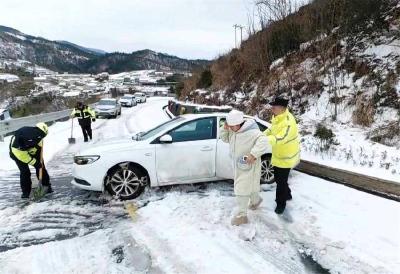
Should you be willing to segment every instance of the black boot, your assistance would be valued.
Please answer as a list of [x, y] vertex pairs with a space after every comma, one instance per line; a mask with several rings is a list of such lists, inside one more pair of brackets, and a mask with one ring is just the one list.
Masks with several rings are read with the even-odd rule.
[[48, 189], [46, 189], [46, 193], [53, 193], [53, 189], [52, 189], [51, 185], [45, 187]]
[[275, 209], [275, 213], [279, 215], [283, 213], [285, 209], [286, 205], [284, 204], [280, 204], [278, 205], [277, 205]]
[[29, 199], [30, 195], [29, 193], [23, 193], [21, 196], [22, 199]]

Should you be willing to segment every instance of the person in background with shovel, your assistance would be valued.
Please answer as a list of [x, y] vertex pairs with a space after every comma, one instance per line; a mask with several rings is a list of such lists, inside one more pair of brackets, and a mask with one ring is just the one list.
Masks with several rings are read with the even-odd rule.
[[[96, 117], [95, 113], [89, 106], [85, 105], [81, 102], [77, 102], [76, 106], [73, 111], [72, 110], [71, 117], [72, 119], [76, 117], [78, 118], [78, 122], [81, 127], [83, 134], [84, 138], [84, 142], [88, 142], [88, 138], [92, 139], [92, 135], [91, 122], [95, 122], [95, 117]], [[75, 141], [72, 141], [73, 137], [69, 138], [70, 143]], [[71, 136], [72, 135], [72, 130], [71, 132]]]
[[31, 173], [29, 166], [33, 166], [35, 168], [37, 177], [39, 180], [38, 194], [42, 195], [53, 192], [50, 182], [50, 178], [43, 162], [43, 139], [48, 135], [48, 126], [44, 123], [39, 123], [34, 127], [23, 127], [17, 130], [12, 137], [10, 143], [10, 156], [16, 163], [20, 171], [20, 183], [22, 191], [22, 195], [21, 198], [26, 199], [30, 197], [31, 189], [32, 188]]

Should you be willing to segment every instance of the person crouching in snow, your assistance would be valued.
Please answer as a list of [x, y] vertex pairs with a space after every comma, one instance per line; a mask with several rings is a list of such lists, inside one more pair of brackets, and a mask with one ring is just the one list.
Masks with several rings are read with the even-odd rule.
[[244, 116], [242, 112], [233, 109], [227, 116], [227, 120], [224, 125], [220, 130], [220, 137], [223, 142], [229, 143], [230, 147], [230, 154], [233, 160], [234, 172], [234, 191], [239, 209], [237, 214], [231, 220], [231, 225], [239, 225], [248, 223], [247, 212], [248, 207], [253, 210], [257, 209], [263, 200], [259, 195], [260, 188], [261, 168], [261, 157], [265, 152], [268, 147], [268, 139], [260, 130], [256, 122], [252, 119], [244, 120]]

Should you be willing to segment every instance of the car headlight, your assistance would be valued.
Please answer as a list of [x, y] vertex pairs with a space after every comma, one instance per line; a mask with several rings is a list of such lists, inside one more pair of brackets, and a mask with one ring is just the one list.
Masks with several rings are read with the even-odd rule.
[[89, 155], [87, 156], [75, 156], [74, 159], [74, 163], [78, 165], [83, 165], [90, 164], [96, 161], [101, 157], [97, 155]]

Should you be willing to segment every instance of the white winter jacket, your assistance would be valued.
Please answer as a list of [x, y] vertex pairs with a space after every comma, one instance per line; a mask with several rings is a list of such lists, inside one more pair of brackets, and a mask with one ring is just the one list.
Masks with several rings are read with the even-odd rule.
[[[230, 155], [233, 161], [234, 173], [234, 189], [235, 195], [243, 196], [247, 196], [260, 191], [261, 165], [261, 157], [265, 152], [269, 146], [268, 139], [259, 129], [257, 123], [253, 120], [247, 120], [238, 132], [234, 132], [230, 130], [225, 130], [223, 126], [220, 129], [220, 137], [223, 142], [229, 143], [230, 147]], [[238, 167], [238, 160], [245, 155], [250, 155], [250, 154], [257, 158], [249, 170], [244, 170]]]

